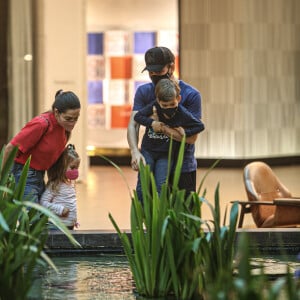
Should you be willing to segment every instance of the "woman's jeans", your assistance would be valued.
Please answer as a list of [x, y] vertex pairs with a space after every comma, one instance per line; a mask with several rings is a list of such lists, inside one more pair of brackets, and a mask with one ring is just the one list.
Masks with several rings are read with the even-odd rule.
[[[143, 150], [141, 152], [145, 159], [147, 165], [149, 165], [152, 172], [154, 176], [156, 184], [158, 194], [160, 194], [162, 184], [166, 182], [167, 175], [168, 171], [168, 153], [165, 154], [153, 152], [150, 152]], [[136, 189], [137, 194], [140, 201], [143, 202], [142, 195], [142, 190], [140, 176], [140, 172], [138, 175], [138, 179]]]
[[[39, 202], [39, 200], [41, 196], [45, 189], [45, 185], [44, 178], [45, 171], [40, 171], [30, 168], [29, 169], [27, 174], [27, 178], [24, 193], [23, 199], [26, 200], [35, 202]], [[12, 174], [13, 174], [15, 178], [16, 184], [18, 184], [24, 165], [18, 163], [14, 163], [12, 170]]]

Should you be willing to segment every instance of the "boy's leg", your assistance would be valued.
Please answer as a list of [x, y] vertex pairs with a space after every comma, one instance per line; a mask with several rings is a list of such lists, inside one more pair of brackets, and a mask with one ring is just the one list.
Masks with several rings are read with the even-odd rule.
[[166, 157], [157, 158], [156, 162], [155, 163], [154, 175], [158, 193], [160, 194], [161, 190], [161, 187], [166, 181], [168, 173], [168, 157], [164, 156]]

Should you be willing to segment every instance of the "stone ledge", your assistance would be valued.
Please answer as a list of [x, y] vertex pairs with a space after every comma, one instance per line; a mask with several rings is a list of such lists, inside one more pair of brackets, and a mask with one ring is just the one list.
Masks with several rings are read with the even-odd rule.
[[239, 238], [239, 235], [243, 232], [247, 232], [251, 241], [251, 249], [253, 252], [258, 251], [263, 254], [282, 254], [297, 255], [300, 251], [300, 228], [257, 228], [253, 229], [237, 229], [237, 242]]
[[[121, 242], [116, 232], [112, 231], [81, 231], [77, 230], [72, 232], [75, 239], [81, 244], [82, 248], [77, 248], [72, 245], [64, 234], [59, 231], [51, 231], [49, 234], [47, 243], [46, 252], [53, 255], [68, 254], [74, 254], [78, 253], [82, 254], [101, 253], [124, 253]], [[237, 234], [236, 243], [237, 243], [242, 232], [248, 232], [251, 242], [251, 251], [255, 252], [258, 251], [264, 254], [282, 254], [297, 255], [300, 251], [300, 228], [257, 229], [238, 229]], [[130, 231], [126, 231], [129, 236], [130, 238]]]

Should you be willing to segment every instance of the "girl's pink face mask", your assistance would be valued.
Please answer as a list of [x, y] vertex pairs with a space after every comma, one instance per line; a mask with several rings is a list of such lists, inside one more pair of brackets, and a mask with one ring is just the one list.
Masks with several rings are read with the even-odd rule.
[[76, 180], [78, 178], [79, 174], [79, 173], [78, 169], [70, 169], [68, 170], [67, 170], [65, 174], [66, 174], [66, 178], [70, 180]]

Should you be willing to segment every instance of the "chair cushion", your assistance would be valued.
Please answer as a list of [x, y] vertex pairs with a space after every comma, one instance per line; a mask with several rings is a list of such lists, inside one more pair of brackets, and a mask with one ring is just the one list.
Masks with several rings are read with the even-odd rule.
[[[257, 227], [261, 227], [263, 224], [270, 216], [274, 215], [276, 210], [276, 206], [270, 205], [252, 205], [251, 210], [253, 218], [254, 221]], [[257, 196], [257, 201], [271, 201], [275, 198], [279, 198], [283, 196], [282, 195], [281, 193], [278, 189], [277, 191], [261, 193], [260, 192]]]
[[276, 206], [276, 209], [274, 219], [274, 226], [294, 225], [300, 225], [300, 207], [290, 206], [284, 206], [280, 205], [282, 206]]

